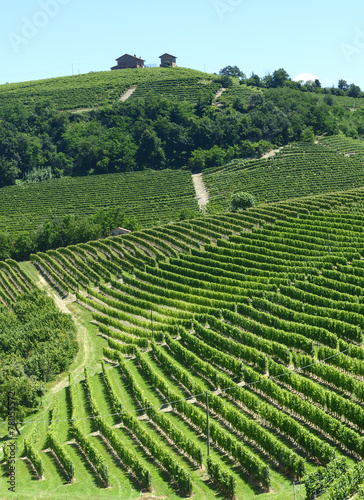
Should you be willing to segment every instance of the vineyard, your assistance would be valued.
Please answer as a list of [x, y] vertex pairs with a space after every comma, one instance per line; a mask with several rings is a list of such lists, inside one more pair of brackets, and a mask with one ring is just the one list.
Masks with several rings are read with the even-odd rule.
[[[278, 154], [270, 158], [254, 160], [236, 160], [222, 168], [206, 169], [203, 174], [204, 181], [208, 190], [211, 204], [218, 210], [225, 209], [229, 206], [230, 199], [235, 192], [242, 190], [253, 194], [259, 203], [280, 201], [285, 199], [353, 188], [364, 185], [364, 170], [363, 165], [357, 155], [350, 157], [340, 153], [332, 146], [339, 135], [335, 137], [323, 140], [322, 144], [296, 143], [284, 147]], [[345, 137], [344, 141], [347, 148], [351, 149], [350, 140]], [[356, 142], [361, 145], [361, 140]]]
[[65, 178], [34, 184], [1, 188], [0, 225], [0, 230], [7, 231], [12, 234], [22, 231], [33, 230], [46, 221], [70, 214], [85, 216], [113, 206], [121, 206], [126, 215], [135, 217], [142, 226], [152, 226], [178, 219], [181, 211], [187, 209], [198, 212], [198, 207], [190, 172], [165, 170], [161, 171], [146, 170], [141, 172], [124, 173], [72, 178]]
[[212, 100], [214, 96], [221, 87], [221, 84], [212, 80], [205, 80], [198, 77], [191, 78], [156, 81], [152, 83], [146, 81], [138, 85], [136, 91], [132, 94], [131, 99], [136, 99], [140, 98], [144, 99], [148, 99], [152, 97], [159, 97], [166, 98], [177, 101], [187, 101], [192, 103], [196, 103], [200, 100], [208, 99]]
[[[85, 216], [113, 206], [121, 206], [127, 216], [134, 216], [143, 227], [149, 227], [177, 220], [184, 209], [199, 212], [196, 197], [190, 171], [168, 170], [159, 171], [146, 170], [139, 172], [122, 173], [72, 178], [67, 177], [35, 184], [5, 187], [1, 189], [0, 230], [15, 234], [21, 231], [30, 231], [35, 229], [47, 220], [54, 219], [70, 214]], [[220, 212], [228, 208], [232, 196], [236, 191], [243, 190], [253, 194], [259, 203], [272, 202], [295, 197], [297, 193], [303, 196], [357, 187], [364, 184], [364, 172], [361, 160], [363, 148], [361, 141], [341, 136], [336, 136], [320, 140], [320, 144], [297, 143], [285, 147], [273, 157], [265, 159], [249, 160], [235, 160], [225, 166], [205, 170], [203, 174], [204, 181], [208, 190], [211, 210]]]
[[226, 89], [218, 99], [219, 103], [226, 105], [233, 102], [237, 99], [243, 100], [244, 101], [248, 101], [248, 98], [252, 95], [257, 95], [255, 94], [263, 95], [264, 90], [254, 87], [241, 84], [239, 85], [234, 85]]
[[[100, 107], [117, 102], [125, 91], [132, 86], [137, 86], [136, 97], [151, 93], [157, 96], [161, 86], [167, 86], [167, 92], [168, 96], [175, 91], [186, 92], [189, 100], [196, 101], [201, 92], [204, 93], [205, 87], [209, 89], [218, 89], [221, 85], [214, 83], [204, 86], [197, 82], [202, 81], [207, 77], [211, 81], [211, 75], [195, 70], [184, 68], [145, 68], [140, 70], [126, 69], [117, 71], [99, 72], [43, 80], [12, 84], [0, 85], [0, 106], [22, 104], [32, 107], [50, 99], [57, 109], [64, 110], [69, 110]], [[192, 89], [188, 88], [192, 83]]]
[[357, 98], [346, 96], [333, 96], [334, 102], [347, 108], [353, 110], [357, 109], [361, 109], [364, 105], [364, 98]]
[[328, 137], [320, 139], [320, 143], [324, 145], [333, 150], [352, 158], [361, 160], [364, 155], [364, 141], [359, 139], [355, 139], [341, 135], [336, 136]]
[[[138, 498], [141, 491], [171, 498], [189, 497], [250, 499], [259, 494], [261, 499], [293, 499], [292, 481], [300, 481], [309, 499], [324, 492], [330, 500], [347, 498], [364, 486], [363, 463], [364, 446], [363, 319], [364, 242], [362, 237], [364, 188], [259, 206], [240, 214], [208, 216], [33, 255], [30, 261], [60, 295], [74, 298], [96, 334], [94, 340], [99, 345], [100, 363], [87, 367], [77, 380], [70, 376], [68, 387], [58, 393], [50, 407], [43, 410], [24, 427], [25, 442], [19, 437], [19, 453], [28, 459], [18, 461], [19, 492], [27, 491], [31, 481], [34, 495], [57, 490], [57, 498], [66, 498], [66, 493], [101, 498]], [[9, 262], [2, 272], [3, 301], [8, 304], [18, 282], [27, 285], [18, 265]]]

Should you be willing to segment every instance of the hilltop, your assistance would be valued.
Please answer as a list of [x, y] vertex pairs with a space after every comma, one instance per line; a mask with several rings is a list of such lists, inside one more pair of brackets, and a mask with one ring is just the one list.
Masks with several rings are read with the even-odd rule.
[[[186, 97], [190, 94], [192, 101], [196, 101], [200, 92], [202, 96], [206, 92], [206, 88], [214, 91], [219, 84], [215, 82], [217, 76], [191, 69], [177, 67], [179, 68], [145, 68], [141, 70], [131, 69], [125, 69], [117, 71], [93, 72], [86, 74], [77, 75], [18, 83], [0, 85], [0, 97], [1, 107], [20, 103], [30, 107], [39, 106], [42, 102], [51, 100], [55, 108], [61, 110], [85, 110], [112, 104], [118, 102], [126, 90], [132, 87], [137, 87], [137, 91], [132, 98], [149, 96], [149, 94], [160, 95], [161, 87], [168, 88], [167, 96], [175, 95], [175, 98]], [[188, 94], [180, 94], [180, 91], [186, 91]]]
[[360, 138], [363, 132], [361, 104], [364, 99], [359, 97], [349, 104], [350, 96], [328, 94], [290, 87], [284, 83], [280, 86], [263, 88], [248, 84], [225, 75], [213, 75], [183, 68], [148, 68], [122, 70], [16, 84], [2, 85], [0, 91], [0, 186], [34, 182], [53, 178], [134, 171], [146, 169], [185, 168], [196, 170], [221, 166], [236, 158], [259, 158], [267, 151], [298, 141], [310, 142], [318, 135], [336, 135], [341, 133], [352, 138]]

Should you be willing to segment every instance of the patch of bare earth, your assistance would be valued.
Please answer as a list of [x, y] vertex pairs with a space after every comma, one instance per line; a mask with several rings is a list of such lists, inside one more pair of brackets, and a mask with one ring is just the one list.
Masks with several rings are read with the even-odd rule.
[[221, 103], [217, 102], [217, 101], [222, 94], [224, 92], [228, 89], [223, 87], [222, 87], [216, 94], [214, 98], [214, 102], [212, 104], [215, 106], [221, 106]]
[[273, 150], [272, 150], [264, 154], [261, 158], [264, 159], [272, 157], [276, 155], [282, 148], [277, 149]]
[[132, 86], [123, 93], [119, 100], [123, 102], [127, 100], [133, 93], [136, 89], [137, 88], [136, 86]]
[[204, 184], [202, 173], [198, 173], [200, 174], [192, 174], [192, 178], [194, 185], [196, 193], [196, 195], [199, 207], [202, 210], [204, 210], [209, 200], [208, 191], [206, 188], [205, 183]]

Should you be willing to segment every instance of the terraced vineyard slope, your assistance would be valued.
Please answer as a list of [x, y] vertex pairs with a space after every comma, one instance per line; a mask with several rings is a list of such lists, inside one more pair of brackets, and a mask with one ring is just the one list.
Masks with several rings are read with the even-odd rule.
[[226, 89], [218, 99], [218, 103], [226, 104], [233, 103], [235, 99], [240, 99], [247, 102], [251, 95], [264, 95], [264, 90], [252, 86], [248, 86], [244, 84], [239, 85], [234, 85]]
[[156, 81], [152, 83], [146, 81], [138, 85], [136, 91], [132, 94], [131, 99], [146, 99], [154, 97], [162, 97], [177, 101], [187, 101], [193, 103], [195, 103], [206, 98], [212, 100], [213, 97], [221, 87], [221, 84], [211, 79], [204, 79], [195, 76], [190, 78]]
[[[202, 218], [32, 256], [33, 263], [61, 292], [75, 292], [79, 304], [88, 309], [104, 343], [102, 367], [89, 367], [81, 383], [70, 382], [68, 390], [59, 395], [60, 414], [74, 422], [60, 423], [55, 435], [73, 462], [76, 483], [62, 486], [62, 471], [57, 472], [47, 458], [41, 471], [46, 480], [39, 483], [44, 492], [52, 481], [61, 496], [63, 488], [79, 493], [82, 479], [87, 496], [136, 498], [141, 490], [173, 498], [194, 494], [196, 498], [215, 498], [222, 492], [224, 497], [273, 499], [293, 498], [292, 482], [332, 462], [336, 456], [344, 472], [355, 466], [347, 477], [351, 488], [359, 486], [361, 461], [364, 453], [363, 422], [363, 295], [364, 263], [363, 215], [364, 188], [329, 195], [303, 198], [254, 208], [243, 213]], [[35, 452], [44, 457], [46, 423], [32, 424], [39, 437], [33, 440]], [[24, 474], [20, 488], [26, 492], [32, 475], [22, 467]], [[334, 493], [339, 489], [333, 474], [324, 486]], [[209, 406], [210, 456], [207, 460], [207, 402]]]
[[255, 160], [236, 160], [222, 168], [208, 169], [202, 173], [204, 181], [208, 189], [210, 202], [217, 210], [226, 209], [229, 205], [233, 193], [241, 190], [253, 194], [256, 198], [258, 203], [273, 202], [296, 197], [348, 189], [364, 185], [364, 164], [357, 156], [349, 157], [333, 149], [325, 146], [334, 143], [327, 140], [323, 144], [295, 143], [282, 148], [279, 153], [270, 158]]
[[137, 89], [132, 98], [152, 95], [159, 96], [160, 88], [167, 86], [167, 92], [168, 96], [177, 92], [176, 98], [181, 98], [187, 91], [186, 97], [192, 101], [197, 101], [200, 94], [205, 92], [207, 87], [212, 89], [219, 88], [220, 84], [206, 85], [197, 82], [206, 82], [213, 79], [212, 75], [191, 69], [179, 68], [146, 68], [138, 70], [132, 69], [125, 69], [116, 71], [100, 72], [28, 82], [0, 85], [0, 101], [2, 106], [21, 103], [31, 107], [50, 99], [56, 108], [62, 110], [69, 110], [99, 107], [117, 102], [125, 91], [130, 87], [137, 86]]
[[334, 136], [322, 138], [318, 141], [322, 144], [335, 151], [351, 158], [363, 161], [364, 151], [364, 141], [359, 139], [355, 139], [341, 135]]
[[183, 209], [187, 209], [198, 212], [198, 205], [190, 172], [165, 170], [161, 171], [146, 170], [141, 172], [101, 175], [85, 177], [65, 178], [21, 186], [4, 187], [0, 191], [1, 198], [0, 213], [0, 230], [7, 231], [12, 234], [20, 231], [33, 230], [45, 221], [70, 214], [85, 215], [94, 213], [99, 209], [104, 209], [114, 206], [121, 206], [126, 215], [136, 217], [142, 226], [152, 226], [178, 219], [180, 213]]

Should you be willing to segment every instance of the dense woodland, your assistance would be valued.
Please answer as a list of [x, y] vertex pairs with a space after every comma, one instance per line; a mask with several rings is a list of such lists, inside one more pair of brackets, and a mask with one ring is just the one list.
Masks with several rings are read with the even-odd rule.
[[[146, 168], [161, 169], [186, 167], [193, 170], [222, 165], [233, 158], [250, 157], [260, 157], [263, 152], [272, 148], [300, 140], [312, 141], [315, 135], [341, 133], [356, 138], [364, 134], [364, 112], [360, 109], [353, 113], [332, 97], [339, 95], [358, 97], [362, 94], [359, 87], [349, 85], [341, 79], [337, 88], [322, 89], [318, 81], [304, 85], [291, 81], [284, 70], [279, 70], [261, 80], [256, 74], [248, 79], [240, 77], [240, 82], [265, 91], [252, 94], [247, 100], [237, 98], [220, 106], [211, 106], [212, 96], [201, 97], [197, 105], [185, 101], [175, 102], [168, 99], [155, 97], [144, 100], [132, 100], [103, 107], [87, 113], [69, 113], [56, 110], [50, 101], [43, 100], [33, 107], [21, 104], [5, 105], [0, 108], [0, 186], [31, 182], [69, 175], [74, 176], [142, 170]], [[234, 68], [225, 68], [220, 76], [221, 85], [240, 85]]]

